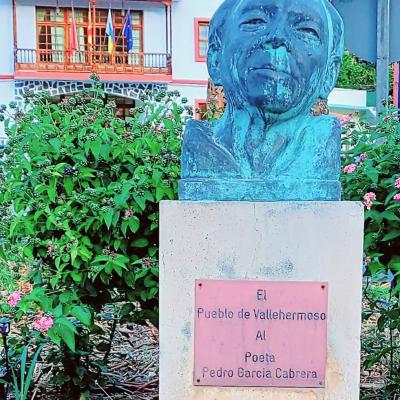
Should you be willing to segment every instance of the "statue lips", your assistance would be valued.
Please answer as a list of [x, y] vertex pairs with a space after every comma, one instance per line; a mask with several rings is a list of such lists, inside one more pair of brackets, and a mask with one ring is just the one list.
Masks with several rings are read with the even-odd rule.
[[256, 67], [250, 67], [249, 69], [249, 73], [255, 73], [259, 75], [264, 76], [267, 78], [271, 78], [274, 80], [286, 80], [291, 79], [289, 80], [294, 80], [294, 78], [291, 73], [287, 70], [286, 71], [277, 69], [275, 66], [271, 65], [264, 65], [266, 66]]
[[249, 62], [250, 66], [247, 71], [248, 74], [255, 74], [262, 79], [263, 77], [268, 79], [284, 81], [298, 81], [293, 74], [289, 55], [285, 47], [282, 46], [276, 49], [274, 49], [267, 44], [268, 47], [263, 49], [253, 50], [249, 56]]

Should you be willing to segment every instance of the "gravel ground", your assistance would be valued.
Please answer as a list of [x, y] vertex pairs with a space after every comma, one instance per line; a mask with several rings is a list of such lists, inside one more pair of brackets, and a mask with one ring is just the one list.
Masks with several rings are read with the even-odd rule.
[[[144, 326], [129, 324], [118, 327], [116, 331], [111, 352], [110, 352], [108, 372], [104, 373], [109, 382], [104, 388], [97, 384], [93, 389], [90, 400], [104, 400], [108, 399], [119, 400], [153, 400], [158, 399], [158, 358], [159, 354], [158, 345], [158, 330], [153, 326]], [[49, 382], [52, 371], [47, 371], [43, 374], [42, 365], [38, 362], [35, 374], [38, 380], [34, 387], [35, 389], [30, 400], [61, 400], [61, 396]], [[100, 358], [104, 355], [99, 353], [94, 355]], [[14, 399], [10, 396], [10, 400]]]

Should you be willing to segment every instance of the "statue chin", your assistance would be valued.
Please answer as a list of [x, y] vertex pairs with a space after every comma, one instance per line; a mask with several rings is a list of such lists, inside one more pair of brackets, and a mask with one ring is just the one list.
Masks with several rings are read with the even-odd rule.
[[262, 93], [262, 94], [250, 96], [246, 99], [248, 103], [254, 106], [259, 109], [263, 110], [264, 114], [284, 114], [290, 111], [297, 106], [298, 102], [290, 96], [278, 96], [274, 93]]
[[289, 81], [289, 80], [284, 81], [274, 80], [255, 81], [254, 79], [249, 79], [246, 83], [246, 97], [245, 102], [263, 110], [265, 112], [277, 114], [282, 114], [287, 112], [296, 107], [304, 96], [304, 92], [294, 80]]

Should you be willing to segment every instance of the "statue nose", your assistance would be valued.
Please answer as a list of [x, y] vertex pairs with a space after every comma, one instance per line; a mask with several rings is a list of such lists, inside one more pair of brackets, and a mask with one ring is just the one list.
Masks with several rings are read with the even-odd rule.
[[271, 36], [271, 37], [267, 39], [265, 44], [270, 46], [274, 49], [276, 49], [280, 47], [285, 47], [287, 51], [290, 51], [290, 43], [289, 41], [282, 32], [276, 32], [276, 33]]
[[289, 50], [290, 46], [290, 44], [288, 40], [282, 35], [274, 35], [269, 41], [271, 45], [274, 49], [276, 49], [283, 46], [286, 47], [287, 50]]

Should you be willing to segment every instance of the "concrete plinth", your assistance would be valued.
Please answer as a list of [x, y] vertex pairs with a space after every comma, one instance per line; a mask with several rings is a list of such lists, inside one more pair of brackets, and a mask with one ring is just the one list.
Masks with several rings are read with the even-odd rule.
[[[264, 203], [236, 202], [168, 202], [161, 202], [160, 227], [160, 400], [359, 400], [360, 344], [362, 275], [363, 231], [363, 207], [361, 203], [345, 202], [298, 202]], [[255, 280], [274, 281], [310, 281], [329, 282], [328, 331], [328, 358], [325, 388], [309, 389], [201, 387], [193, 385], [194, 347], [194, 299], [195, 279]]]

